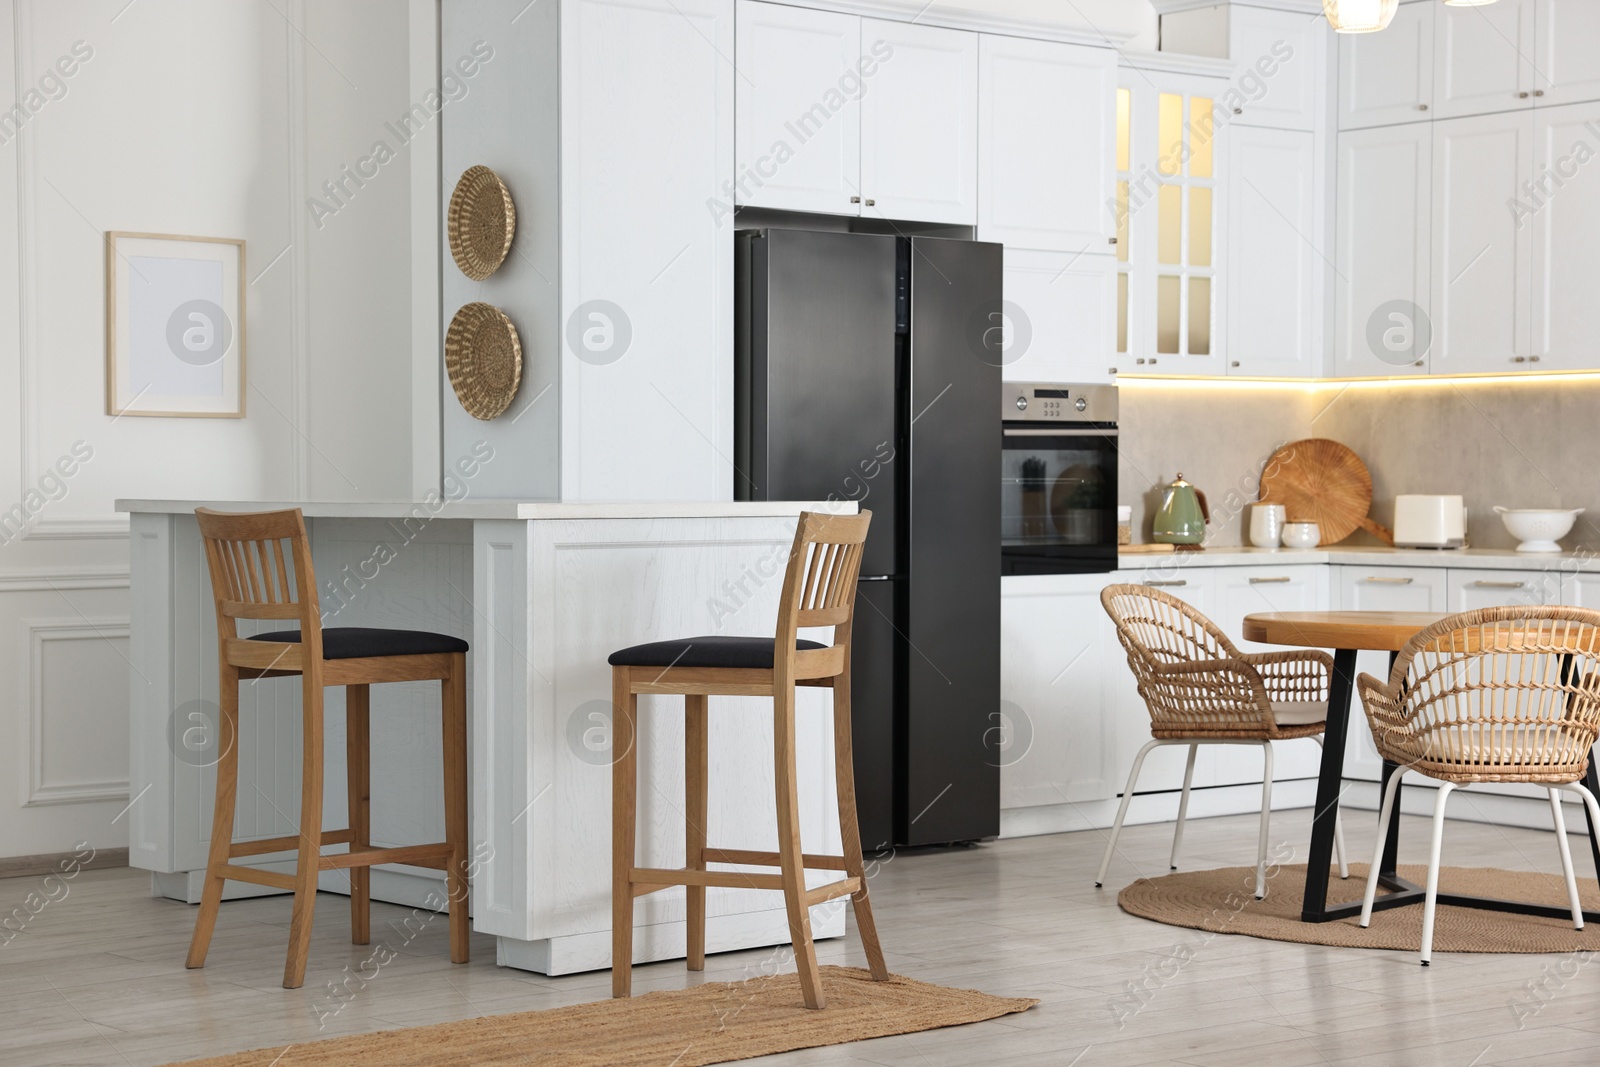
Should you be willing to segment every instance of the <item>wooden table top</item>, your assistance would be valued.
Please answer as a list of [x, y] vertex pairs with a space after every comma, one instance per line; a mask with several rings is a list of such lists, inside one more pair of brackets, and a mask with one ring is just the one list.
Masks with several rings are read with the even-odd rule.
[[1260, 643], [1302, 647], [1388, 651], [1399, 651], [1415, 634], [1447, 616], [1441, 613], [1364, 611], [1312, 611], [1306, 612], [1257, 613], [1246, 616], [1243, 623], [1243, 635], [1246, 640]]

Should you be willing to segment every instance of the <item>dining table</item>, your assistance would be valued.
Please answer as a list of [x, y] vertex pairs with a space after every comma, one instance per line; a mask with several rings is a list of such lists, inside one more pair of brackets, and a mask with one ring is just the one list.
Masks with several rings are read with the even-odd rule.
[[[1348, 726], [1355, 689], [1357, 654], [1362, 651], [1387, 651], [1391, 671], [1400, 652], [1415, 634], [1448, 616], [1437, 613], [1332, 610], [1258, 613], [1245, 616], [1241, 633], [1248, 642], [1332, 650], [1333, 664], [1329, 685], [1325, 734], [1317, 787], [1301, 917], [1303, 922], [1320, 923], [1360, 915], [1361, 900], [1329, 906], [1327, 899], [1337, 813], [1344, 786], [1344, 766]], [[1376, 898], [1374, 911], [1424, 902], [1424, 889], [1397, 874], [1397, 856], [1401, 818], [1391, 818], [1380, 864], [1379, 885], [1387, 891]], [[1570, 919], [1570, 907], [1439, 892], [1437, 899], [1442, 904]], [[1600, 873], [1600, 836], [1585, 807], [1592, 856]], [[1592, 758], [1582, 782], [1600, 796], [1600, 777]], [[1379, 794], [1403, 767], [1384, 760]], [[1600, 913], [1585, 911], [1585, 921], [1600, 921]], [[1399, 785], [1394, 805], [1397, 816], [1402, 810]]]

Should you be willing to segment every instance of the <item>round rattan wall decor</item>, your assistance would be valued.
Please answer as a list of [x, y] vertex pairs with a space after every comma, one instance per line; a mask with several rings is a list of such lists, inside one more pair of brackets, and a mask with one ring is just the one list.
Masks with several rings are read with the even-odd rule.
[[508, 255], [515, 231], [516, 213], [510, 193], [496, 173], [486, 166], [474, 165], [463, 173], [452, 194], [448, 210], [448, 239], [453, 258], [460, 270], [469, 278], [482, 281], [498, 269]]
[[515, 326], [501, 310], [487, 303], [475, 302], [463, 306], [452, 319], [445, 341], [445, 364], [452, 386], [463, 408], [475, 418], [485, 421], [494, 419], [507, 409], [519, 389], [522, 367], [522, 350]]

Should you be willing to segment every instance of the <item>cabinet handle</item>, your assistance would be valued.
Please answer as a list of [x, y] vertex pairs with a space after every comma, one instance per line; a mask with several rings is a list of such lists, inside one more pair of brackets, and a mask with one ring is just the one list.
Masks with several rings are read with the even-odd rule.
[[1545, 96], [1545, 90], [1535, 90], [1534, 95], [1537, 97], [1541, 97]]
[[875, 205], [875, 199], [870, 198], [865, 200], [865, 205], [870, 207]]
[[1156, 358], [1150, 358], [1148, 361], [1150, 365], [1156, 365], [1158, 361]]
[[1236, 368], [1241, 366], [1241, 361], [1231, 361], [1230, 366]]
[[1478, 580], [1473, 582], [1474, 588], [1513, 589], [1526, 589], [1528, 583], [1524, 581], [1496, 581]]
[[1233, 110], [1233, 114], [1238, 115], [1243, 115], [1243, 107], [1234, 107]]
[[1108, 368], [1108, 373], [1115, 375], [1119, 373], [1119, 368], [1115, 366]]
[[1420, 103], [1416, 106], [1418, 111], [1425, 112], [1429, 110], [1429, 105], [1425, 103]]
[[1530, 93], [1526, 91], [1518, 92], [1518, 99], [1526, 99], [1530, 97]]
[[1535, 363], [1540, 361], [1540, 357], [1536, 355], [1529, 357], [1529, 361]]
[[857, 204], [861, 203], [862, 199], [860, 196], [852, 196], [849, 201], [853, 204]]
[[1118, 238], [1113, 236], [1113, 237], [1108, 238], [1108, 244], [1113, 245], [1118, 245]]
[[1188, 585], [1187, 580], [1183, 579], [1175, 580], [1153, 580], [1143, 583], [1148, 587], [1156, 588], [1173, 587], [1180, 587]]
[[1146, 359], [1142, 357], [1135, 359], [1136, 365], [1143, 365], [1146, 363]]
[[1283, 576], [1279, 577], [1252, 577], [1248, 579], [1249, 584], [1278, 584], [1291, 582], [1292, 578], [1288, 576]]
[[1418, 360], [1412, 365], [1414, 366], [1421, 367], [1425, 365], [1425, 360]]
[[1407, 585], [1414, 583], [1414, 578], [1410, 577], [1387, 577], [1369, 576], [1363, 579], [1366, 583]]

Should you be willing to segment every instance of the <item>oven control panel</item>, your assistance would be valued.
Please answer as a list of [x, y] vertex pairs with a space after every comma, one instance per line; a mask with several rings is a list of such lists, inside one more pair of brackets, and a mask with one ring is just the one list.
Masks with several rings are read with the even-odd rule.
[[1003, 383], [1002, 416], [1003, 421], [1113, 423], [1117, 421], [1117, 390], [1115, 386], [1098, 384], [1043, 383]]

